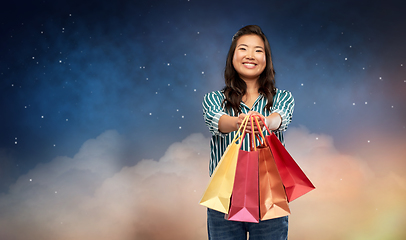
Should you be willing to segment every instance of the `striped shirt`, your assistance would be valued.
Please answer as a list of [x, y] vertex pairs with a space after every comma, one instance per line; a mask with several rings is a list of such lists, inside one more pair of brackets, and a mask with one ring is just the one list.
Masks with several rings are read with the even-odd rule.
[[[210, 157], [209, 172], [211, 176], [226, 148], [232, 141], [237, 131], [231, 132], [226, 134], [219, 131], [218, 124], [220, 117], [225, 114], [232, 116], [237, 116], [233, 109], [228, 109], [226, 110], [222, 103], [225, 98], [224, 91], [215, 91], [205, 95], [203, 101], [203, 115], [206, 124], [212, 134], [210, 145], [211, 152]], [[273, 105], [271, 110], [267, 109], [263, 110], [267, 103], [266, 97], [260, 94], [253, 105], [251, 109], [243, 102], [241, 101], [240, 105], [242, 112], [246, 114], [250, 111], [256, 111], [266, 117], [275, 112], [280, 114], [282, 121], [281, 126], [276, 130], [274, 132], [281, 142], [284, 145], [283, 131], [285, 131], [292, 119], [292, 115], [294, 108], [294, 99], [292, 95], [289, 91], [279, 90], [277, 89], [273, 99]], [[249, 152], [249, 138], [246, 136], [242, 144], [242, 149]], [[268, 135], [266, 129], [263, 133]]]

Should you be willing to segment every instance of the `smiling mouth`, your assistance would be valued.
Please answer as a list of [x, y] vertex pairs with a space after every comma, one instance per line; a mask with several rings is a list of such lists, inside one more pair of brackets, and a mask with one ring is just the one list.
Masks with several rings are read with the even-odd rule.
[[258, 64], [250, 63], [243, 63], [243, 65], [250, 66], [255, 66]]

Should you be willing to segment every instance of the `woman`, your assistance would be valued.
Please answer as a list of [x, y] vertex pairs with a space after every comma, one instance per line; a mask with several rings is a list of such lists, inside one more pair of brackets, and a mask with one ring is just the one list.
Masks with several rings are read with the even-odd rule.
[[[211, 149], [209, 171], [211, 175], [229, 143], [230, 144], [246, 115], [259, 115], [265, 118], [265, 123], [270, 130], [274, 131], [279, 140], [284, 144], [283, 133], [291, 121], [294, 107], [294, 100], [290, 92], [276, 89], [275, 84], [275, 72], [273, 66], [270, 47], [267, 38], [259, 27], [255, 25], [249, 25], [239, 30], [234, 36], [227, 57], [224, 76], [226, 85], [223, 90], [206, 94], [203, 101], [203, 113], [206, 124], [212, 134], [210, 145]], [[284, 217], [262, 221], [258, 223], [250, 223], [231, 221], [226, 220], [223, 213], [208, 208], [207, 217], [207, 223], [209, 240], [247, 240], [247, 231], [251, 240], [267, 239], [272, 240], [287, 239], [288, 229], [288, 216]], [[248, 151], [250, 146], [247, 137], [243, 143], [242, 149]], [[248, 132], [259, 130], [256, 128], [252, 129], [249, 123], [246, 130]], [[265, 125], [261, 122], [261, 128]]]

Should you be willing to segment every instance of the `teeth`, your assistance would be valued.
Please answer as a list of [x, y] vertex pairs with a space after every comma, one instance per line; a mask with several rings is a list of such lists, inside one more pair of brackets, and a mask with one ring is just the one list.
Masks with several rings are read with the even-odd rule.
[[249, 63], [242, 63], [245, 65], [251, 66], [255, 66], [255, 64]]

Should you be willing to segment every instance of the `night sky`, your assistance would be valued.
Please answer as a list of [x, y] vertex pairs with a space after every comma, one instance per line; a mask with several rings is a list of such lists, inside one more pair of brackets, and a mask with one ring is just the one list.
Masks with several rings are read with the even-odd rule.
[[209, 141], [210, 134], [203, 121], [201, 103], [205, 93], [224, 87], [223, 72], [227, 54], [233, 34], [244, 25], [256, 24], [261, 27], [270, 42], [275, 69], [277, 87], [291, 91], [296, 103], [292, 122], [286, 133], [286, 146], [316, 186], [316, 190], [292, 202], [290, 239], [405, 239], [406, 207], [406, 51], [406, 4], [401, 1], [219, 1], [195, 0], [140, 1], [33, 0], [1, 2], [0, 14], [0, 239], [7, 239], [119, 239], [205, 239], [205, 209], [197, 204], [208, 181]]

